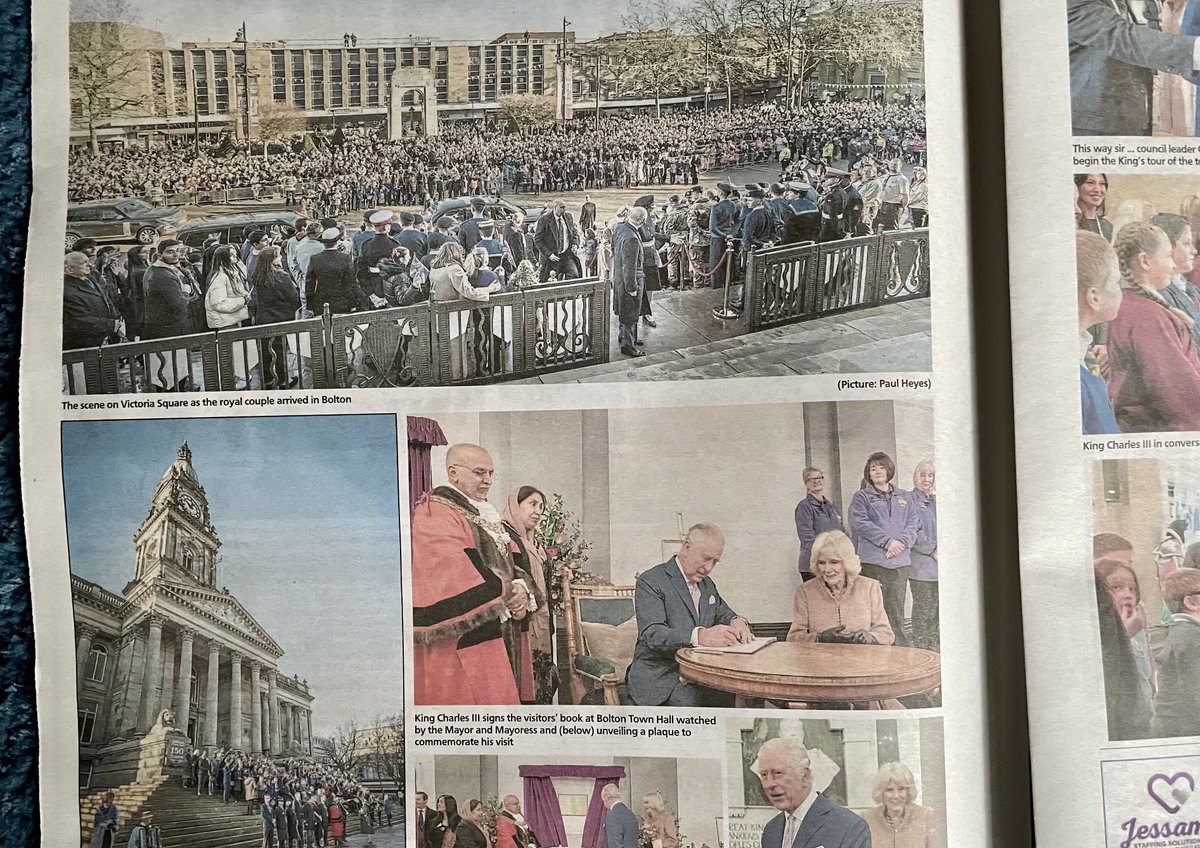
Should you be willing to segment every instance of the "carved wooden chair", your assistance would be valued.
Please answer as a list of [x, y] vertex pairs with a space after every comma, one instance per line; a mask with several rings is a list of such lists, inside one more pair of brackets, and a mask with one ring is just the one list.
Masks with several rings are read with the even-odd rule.
[[563, 586], [566, 638], [570, 672], [570, 692], [573, 703], [616, 705], [630, 702], [624, 682], [627, 669], [632, 659], [637, 637], [637, 627], [634, 606], [634, 585], [618, 586], [607, 584], [572, 584], [564, 574]]

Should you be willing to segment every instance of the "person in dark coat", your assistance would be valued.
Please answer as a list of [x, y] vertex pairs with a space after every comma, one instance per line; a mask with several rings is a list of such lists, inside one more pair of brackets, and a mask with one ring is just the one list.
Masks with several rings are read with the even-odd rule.
[[155, 339], [186, 335], [196, 332], [192, 317], [191, 301], [199, 296], [193, 288], [191, 279], [178, 268], [184, 251], [182, 243], [173, 239], [165, 239], [158, 246], [158, 257], [147, 269], [143, 278], [145, 313], [142, 335], [142, 339]]
[[[299, 292], [287, 271], [283, 267], [279, 247], [270, 247], [261, 252], [254, 276], [250, 279], [252, 304], [256, 324], [264, 325], [292, 321], [300, 308]], [[287, 341], [284, 335], [260, 340], [260, 352], [263, 387], [280, 389], [289, 387], [289, 377], [287, 363]]]
[[538, 220], [534, 240], [539, 259], [539, 283], [547, 282], [551, 271], [556, 271], [558, 280], [574, 279], [579, 276], [578, 265], [574, 252], [578, 244], [578, 234], [571, 215], [565, 211], [565, 202], [560, 199], [554, 201], [551, 214], [544, 215]]
[[271, 848], [275, 843], [275, 837], [277, 832], [275, 822], [275, 798], [264, 798], [260, 808], [260, 814], [262, 822], [263, 836], [263, 848]]
[[474, 197], [470, 200], [472, 212], [472, 217], [463, 222], [458, 229], [458, 239], [464, 248], [464, 252], [469, 253], [474, 247], [480, 238], [479, 229], [479, 223], [486, 218], [486, 203], [482, 198]]
[[416, 226], [417, 216], [409, 212], [401, 212], [399, 216], [401, 227], [399, 232], [393, 234], [392, 238], [401, 246], [407, 248], [413, 257], [421, 257], [430, 251], [431, 237], [420, 231]]
[[365, 308], [367, 301], [357, 284], [350, 258], [337, 247], [342, 235], [336, 228], [327, 228], [320, 236], [325, 249], [311, 258], [306, 281], [306, 299], [309, 309], [319, 315], [327, 303], [334, 314], [346, 314]]
[[814, 242], [819, 239], [821, 230], [821, 213], [816, 203], [811, 199], [812, 187], [806, 182], [789, 182], [786, 187], [793, 196], [787, 203], [790, 213], [784, 216], [785, 226], [781, 243], [790, 244], [806, 242]]
[[652, 213], [654, 202], [654, 195], [643, 195], [634, 202], [634, 208], [643, 208], [646, 212], [646, 218], [641, 230], [643, 245], [644, 283], [640, 309], [640, 317], [649, 327], [656, 327], [657, 323], [652, 314], [650, 298], [650, 293], [661, 289], [661, 261], [658, 252], [660, 246], [660, 235], [657, 228], [657, 223]]
[[[718, 183], [716, 188], [721, 199], [710, 208], [708, 228], [709, 232], [709, 268], [710, 274], [724, 259], [728, 244], [737, 234], [737, 207], [731, 198], [732, 186], [727, 183]], [[722, 288], [725, 284], [726, 271], [732, 274], [731, 270], [723, 267], [719, 273], [713, 273], [711, 279], [712, 288]]]
[[470, 799], [466, 804], [460, 823], [455, 831], [455, 848], [491, 848], [491, 841], [484, 830], [481, 820], [483, 808], [482, 802], [476, 799]]
[[354, 262], [356, 278], [360, 292], [369, 296], [383, 297], [383, 289], [382, 278], [378, 271], [378, 263], [385, 258], [390, 258], [398, 242], [390, 236], [391, 212], [382, 210], [371, 216], [370, 221], [375, 234], [362, 245], [357, 258]]
[[426, 236], [426, 249], [421, 252], [413, 252], [413, 256], [419, 258], [438, 251], [443, 244], [457, 240], [450, 231], [455, 223], [452, 216], [448, 214], [438, 219], [435, 231]]
[[644, 223], [646, 213], [644, 208], [638, 207], [630, 211], [628, 219], [618, 224], [613, 231], [612, 242], [613, 251], [612, 270], [613, 300], [614, 312], [618, 316], [619, 328], [618, 338], [621, 352], [629, 356], [637, 357], [644, 356], [645, 352], [639, 349], [638, 329], [644, 285], [644, 271], [641, 227]]
[[63, 331], [63, 350], [69, 350], [98, 346], [105, 343], [119, 341], [125, 332], [125, 324], [118, 310], [102, 287], [97, 285], [90, 273], [91, 265], [87, 256], [79, 252], [67, 253], [64, 259]]

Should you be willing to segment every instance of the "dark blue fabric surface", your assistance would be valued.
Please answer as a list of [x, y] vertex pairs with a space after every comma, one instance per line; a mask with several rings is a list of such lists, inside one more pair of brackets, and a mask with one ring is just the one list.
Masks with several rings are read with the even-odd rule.
[[[31, 171], [30, 158], [30, 41], [28, 0], [4, 0], [0, 5], [0, 822], [0, 844], [7, 846], [32, 846], [40, 843], [37, 809], [37, 745], [34, 691], [32, 622], [18, 471], [17, 372]], [[54, 239], [43, 246], [59, 244]]]

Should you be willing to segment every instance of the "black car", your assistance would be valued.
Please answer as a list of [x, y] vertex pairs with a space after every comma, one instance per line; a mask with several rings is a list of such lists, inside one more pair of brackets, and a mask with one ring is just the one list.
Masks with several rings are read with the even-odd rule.
[[209, 235], [216, 235], [220, 244], [242, 244], [245, 228], [249, 225], [268, 233], [277, 227], [282, 241], [288, 239], [295, 233], [296, 225], [301, 216], [291, 211], [277, 211], [234, 214], [193, 219], [180, 229], [176, 237], [187, 246], [193, 248], [202, 248]]
[[140, 199], [127, 198], [92, 202], [69, 206], [67, 212], [65, 248], [70, 251], [80, 238], [90, 238], [98, 242], [122, 241], [149, 244], [179, 229], [187, 218], [180, 207], [155, 207]]
[[[498, 221], [508, 220], [515, 214], [522, 215], [527, 224], [532, 225], [540, 216], [540, 210], [529, 210], [496, 196], [483, 197], [486, 203], [485, 210], [486, 216]], [[471, 197], [460, 197], [442, 201], [435, 209], [430, 219], [431, 226], [436, 227], [438, 220], [446, 215], [452, 215], [456, 221], [461, 222], [472, 216]]]

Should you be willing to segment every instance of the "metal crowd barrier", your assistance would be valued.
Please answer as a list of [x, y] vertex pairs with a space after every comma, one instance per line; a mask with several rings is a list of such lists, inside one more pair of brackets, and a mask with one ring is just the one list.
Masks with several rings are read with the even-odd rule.
[[610, 286], [594, 278], [542, 284], [517, 292], [494, 295], [488, 302], [458, 301], [395, 308], [285, 322], [68, 351], [63, 353], [63, 391], [64, 395], [279, 389], [308, 389], [460, 385], [497, 382], [609, 361]]
[[746, 269], [745, 292], [746, 313], [750, 332], [817, 318], [850, 310], [928, 296], [930, 291], [929, 256], [929, 233], [927, 229], [901, 230], [838, 241], [785, 246], [756, 251]]

